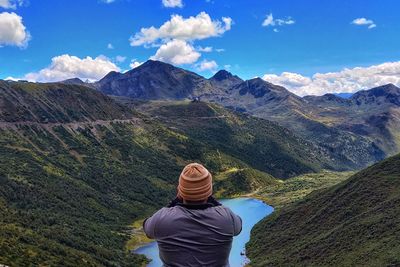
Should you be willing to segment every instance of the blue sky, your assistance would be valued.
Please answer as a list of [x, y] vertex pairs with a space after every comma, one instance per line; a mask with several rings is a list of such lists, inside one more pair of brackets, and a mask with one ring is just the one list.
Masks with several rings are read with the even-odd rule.
[[[398, 16], [400, 1], [392, 0], [343, 0], [339, 1], [317, 0], [155, 0], [118, 0], [105, 2], [101, 0], [28, 0], [0, 0], [0, 78], [12, 77], [43, 81], [66, 77], [70, 74], [94, 80], [111, 69], [125, 71], [151, 58], [166, 61], [209, 77], [218, 69], [226, 68], [245, 79], [259, 76], [275, 83], [282, 84], [298, 94], [320, 94], [326, 91], [352, 91], [388, 82], [399, 83], [400, 71], [400, 23]], [[174, 14], [181, 19], [178, 29], [160, 30], [161, 26], [169, 21]], [[141, 29], [154, 26], [155, 33], [143, 36], [138, 35]], [[11, 21], [19, 21], [20, 25], [15, 29], [19, 34], [13, 33], [7, 23]], [[315, 73], [325, 74], [329, 72], [337, 73], [332, 77], [316, 77]], [[188, 33], [180, 34], [178, 30], [184, 27], [189, 28]], [[396, 75], [387, 75], [388, 69], [399, 71]], [[376, 80], [364, 80], [373, 74]], [[363, 67], [362, 71], [351, 70], [356, 67]], [[342, 79], [350, 74], [352, 81]], [[344, 68], [349, 68], [351, 73], [344, 73]], [[147, 37], [152, 41], [143, 43]], [[132, 46], [132, 40], [136, 40], [136, 44]]]

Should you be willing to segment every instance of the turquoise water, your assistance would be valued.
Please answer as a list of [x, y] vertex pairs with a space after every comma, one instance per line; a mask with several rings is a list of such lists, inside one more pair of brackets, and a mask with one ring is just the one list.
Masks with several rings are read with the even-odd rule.
[[[245, 250], [245, 244], [249, 241], [251, 229], [256, 223], [266, 216], [273, 212], [273, 208], [259, 200], [250, 198], [238, 198], [234, 199], [219, 200], [222, 204], [228, 206], [230, 209], [241, 217], [243, 222], [243, 226], [241, 234], [234, 238], [229, 260], [231, 267], [239, 267], [244, 266], [245, 263], [248, 263], [248, 259], [240, 253]], [[144, 254], [148, 258], [152, 260], [147, 266], [150, 267], [159, 267], [163, 265], [158, 255], [158, 247], [155, 241], [133, 251], [138, 254]]]

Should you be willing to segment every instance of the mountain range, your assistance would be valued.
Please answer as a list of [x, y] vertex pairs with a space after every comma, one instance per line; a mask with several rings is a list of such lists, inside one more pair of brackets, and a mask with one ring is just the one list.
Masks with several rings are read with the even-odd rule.
[[[291, 130], [297, 135], [334, 154], [336, 159], [340, 158], [338, 165], [342, 165], [343, 169], [361, 168], [400, 151], [400, 137], [398, 133], [400, 128], [400, 89], [391, 84], [355, 93], [347, 99], [331, 94], [320, 96], [310, 96], [300, 97], [292, 93], [283, 87], [272, 84], [259, 78], [250, 79], [245, 81], [225, 70], [220, 70], [212, 77], [208, 79], [189, 71], [162, 62], [149, 60], [140, 66], [125, 73], [111, 72], [99, 81], [86, 85], [109, 95], [129, 98], [145, 101], [166, 100], [164, 101], [191, 99], [198, 97], [203, 101], [218, 104], [239, 112], [245, 113], [276, 122], [282, 126]], [[81, 80], [76, 82], [81, 85]]]

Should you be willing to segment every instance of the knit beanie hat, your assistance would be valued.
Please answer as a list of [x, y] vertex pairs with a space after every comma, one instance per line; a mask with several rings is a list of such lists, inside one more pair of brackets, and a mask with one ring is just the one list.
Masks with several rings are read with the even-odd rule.
[[188, 201], [201, 201], [206, 199], [212, 195], [212, 176], [206, 168], [200, 164], [196, 163], [191, 163], [186, 166], [183, 170], [179, 178], [178, 195], [182, 198]]

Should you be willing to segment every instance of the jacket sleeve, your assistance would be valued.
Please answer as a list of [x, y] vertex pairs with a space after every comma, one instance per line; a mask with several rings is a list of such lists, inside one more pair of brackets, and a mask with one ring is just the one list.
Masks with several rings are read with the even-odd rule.
[[143, 223], [143, 229], [145, 233], [148, 238], [155, 239], [157, 238], [156, 234], [156, 230], [159, 219], [160, 221], [160, 217], [162, 210], [162, 209], [158, 211], [150, 217], [146, 219], [145, 220]]
[[230, 211], [231, 216], [233, 221], [234, 236], [236, 236], [240, 234], [242, 230], [242, 221], [241, 217], [235, 214], [234, 212]]

